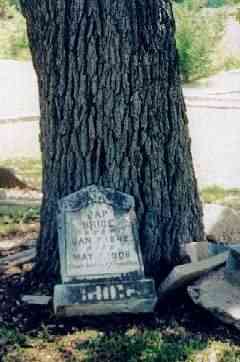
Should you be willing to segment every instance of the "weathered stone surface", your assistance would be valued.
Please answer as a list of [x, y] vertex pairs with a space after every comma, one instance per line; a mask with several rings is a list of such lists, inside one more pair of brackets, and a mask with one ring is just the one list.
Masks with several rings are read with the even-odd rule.
[[224, 252], [229, 251], [229, 247], [231, 244], [224, 243], [218, 242], [208, 242], [208, 251], [209, 257], [212, 256], [220, 254]]
[[94, 186], [90, 186], [63, 199], [59, 204], [59, 246], [61, 262], [61, 268], [62, 278], [64, 282], [68, 282], [85, 279], [106, 278], [133, 273], [138, 273], [143, 277], [143, 266], [139, 244], [136, 219], [134, 208], [134, 199], [128, 195], [99, 187]]
[[23, 295], [21, 299], [23, 303], [31, 305], [48, 305], [52, 299], [52, 297], [51, 296], [41, 295]]
[[86, 283], [74, 284], [56, 285], [54, 293], [54, 310], [57, 316], [61, 316], [70, 317], [76, 315], [80, 316], [85, 315], [91, 315], [119, 313], [146, 313], [153, 312], [156, 302], [156, 296], [154, 282], [149, 279], [143, 279], [139, 280], [126, 282], [118, 281], [90, 282]]
[[16, 239], [14, 240], [1, 240], [0, 247], [0, 252], [5, 252], [13, 250], [13, 249], [22, 247], [26, 248], [35, 247], [36, 245], [36, 240], [22, 240]]
[[229, 252], [225, 252], [216, 256], [211, 257], [198, 262], [182, 265], [176, 266], [173, 270], [168, 276], [160, 285], [158, 290], [158, 294], [159, 300], [163, 298], [169, 293], [173, 291], [190, 283], [204, 274], [225, 263]]
[[206, 309], [210, 312], [216, 317], [225, 323], [233, 325], [240, 330], [240, 286], [232, 284], [225, 278], [225, 269], [221, 268], [219, 271], [211, 273], [211, 274], [194, 283], [193, 285], [188, 287], [188, 293], [194, 303]]
[[208, 258], [209, 254], [209, 252], [208, 248], [209, 244], [207, 241], [204, 241], [200, 242], [194, 242], [188, 243], [185, 245], [185, 249], [186, 253], [190, 258], [191, 262], [197, 262], [202, 260]]
[[228, 249], [230, 250], [229, 255], [226, 266], [225, 271], [225, 276], [228, 281], [232, 284], [237, 285], [240, 287], [240, 245], [236, 246], [232, 246]]
[[14, 266], [18, 266], [23, 264], [32, 262], [35, 259], [36, 255], [36, 250], [35, 248], [31, 248], [31, 249], [17, 253], [13, 255], [7, 256], [9, 257], [4, 257], [0, 259], [0, 271], [3, 271], [9, 268]]
[[118, 313], [131, 313], [152, 312], [156, 301], [156, 295], [153, 280], [144, 279], [144, 271], [138, 235], [138, 227], [134, 207], [134, 199], [129, 195], [93, 185], [71, 195], [60, 201], [59, 206], [58, 220], [59, 244], [62, 280], [64, 284], [55, 286], [54, 295], [54, 309], [56, 314], [60, 316]]
[[240, 243], [240, 212], [231, 208], [215, 204], [206, 204], [204, 207], [204, 221], [205, 231], [207, 235], [211, 235], [211, 239], [218, 241], [222, 241], [230, 243]]

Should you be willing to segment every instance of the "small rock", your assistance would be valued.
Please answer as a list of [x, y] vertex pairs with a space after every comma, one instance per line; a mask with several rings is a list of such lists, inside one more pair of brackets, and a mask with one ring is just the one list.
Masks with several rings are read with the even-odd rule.
[[240, 242], [240, 212], [231, 208], [224, 206], [216, 204], [206, 204], [204, 207], [204, 221], [205, 231], [207, 235], [207, 239], [210, 241], [224, 241], [230, 243]]
[[51, 296], [41, 295], [24, 295], [21, 299], [23, 303], [34, 305], [48, 305], [52, 298]]

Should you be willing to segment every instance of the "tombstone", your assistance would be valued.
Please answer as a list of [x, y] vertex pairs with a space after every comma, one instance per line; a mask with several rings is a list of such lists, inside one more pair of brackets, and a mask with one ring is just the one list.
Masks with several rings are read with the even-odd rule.
[[101, 315], [115, 313], [144, 313], [153, 312], [156, 301], [156, 294], [153, 280], [144, 278], [144, 270], [139, 242], [137, 221], [134, 209], [135, 205], [133, 197], [123, 193], [93, 185], [85, 188], [60, 200], [58, 212], [58, 231], [62, 284], [54, 287], [54, 312], [59, 316]]

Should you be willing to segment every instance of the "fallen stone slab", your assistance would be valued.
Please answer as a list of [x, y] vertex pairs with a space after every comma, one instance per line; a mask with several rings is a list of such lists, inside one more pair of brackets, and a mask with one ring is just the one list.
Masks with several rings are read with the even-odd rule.
[[0, 241], [0, 253], [10, 251], [14, 249], [24, 247], [28, 248], [36, 246], [36, 240], [2, 240], [4, 241]]
[[207, 259], [209, 256], [209, 249], [208, 251], [209, 243], [206, 241], [201, 241], [199, 242], [191, 242], [186, 244], [185, 247], [186, 254], [190, 257], [191, 262], [198, 262], [202, 260]]
[[227, 281], [225, 277], [225, 271], [223, 267], [219, 270], [204, 277], [187, 288], [188, 293], [193, 302], [198, 305], [206, 309], [211, 313], [217, 318], [223, 322], [234, 326], [240, 330], [240, 285], [234, 285]]
[[19, 266], [23, 264], [31, 262], [35, 259], [36, 255], [36, 248], [33, 248], [31, 249], [11, 255], [7, 257], [0, 258], [0, 271], [4, 271], [9, 268], [15, 266]]
[[22, 295], [21, 301], [26, 304], [33, 305], [43, 305], [41, 306], [47, 305], [52, 301], [52, 297], [51, 296], [43, 295], [24, 295], [23, 297]]
[[206, 273], [220, 266], [225, 264], [228, 256], [228, 251], [220, 254], [206, 259], [201, 261], [187, 264], [183, 265], [176, 266], [164, 281], [160, 285], [158, 289], [158, 300], [163, 299], [166, 295], [175, 290], [179, 288], [183, 287], [192, 282]]

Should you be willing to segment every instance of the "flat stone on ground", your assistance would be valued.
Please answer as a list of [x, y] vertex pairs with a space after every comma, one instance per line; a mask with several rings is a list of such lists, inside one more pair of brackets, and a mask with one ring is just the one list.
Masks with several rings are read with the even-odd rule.
[[202, 260], [208, 258], [209, 255], [208, 246], [209, 243], [207, 241], [204, 241], [200, 242], [195, 242], [187, 243], [185, 247], [186, 252], [189, 257], [190, 257], [192, 263], [193, 262], [197, 262]]
[[158, 291], [158, 298], [160, 299], [164, 298], [167, 294], [192, 282], [206, 273], [224, 264], [227, 260], [228, 252], [220, 254], [198, 262], [182, 265], [176, 266], [164, 281], [160, 285]]
[[188, 293], [194, 303], [206, 309], [210, 312], [216, 317], [225, 323], [233, 325], [240, 330], [240, 285], [234, 285], [227, 281], [225, 277], [225, 271], [223, 267], [221, 269], [204, 277], [199, 281], [195, 282], [193, 285], [188, 287]]
[[31, 305], [48, 305], [52, 299], [52, 297], [51, 296], [41, 295], [24, 295], [21, 299], [23, 303], [25, 303]]

